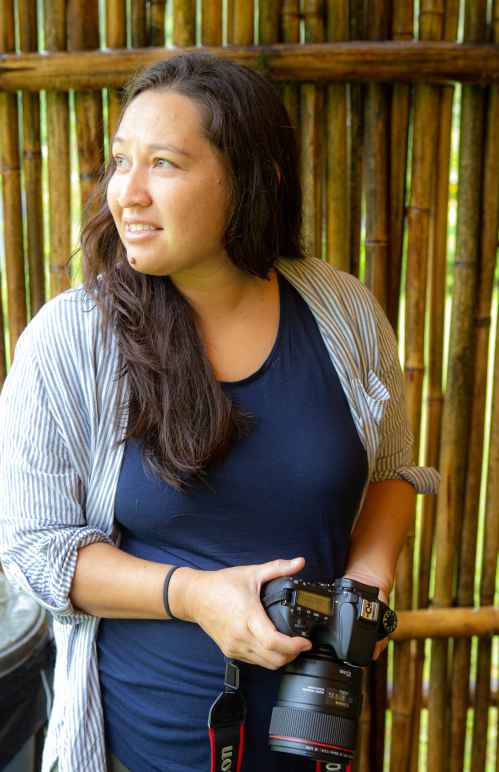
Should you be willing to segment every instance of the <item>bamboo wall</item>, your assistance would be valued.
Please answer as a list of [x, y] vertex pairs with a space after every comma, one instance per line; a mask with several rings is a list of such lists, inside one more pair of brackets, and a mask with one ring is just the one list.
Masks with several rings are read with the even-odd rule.
[[[400, 338], [409, 413], [420, 463], [436, 466], [443, 475], [439, 497], [420, 497], [413, 529], [399, 564], [394, 597], [401, 621], [389, 654], [372, 667], [366, 679], [367, 697], [362, 719], [358, 771], [499, 772], [497, 733], [498, 669], [497, 561], [499, 528], [499, 347], [495, 345], [498, 315], [495, 275], [499, 208], [499, 0], [422, 0], [414, 7], [413, 0], [175, 0], [108, 0], [99, 6], [98, 0], [44, 0], [8, 0], [0, 0], [0, 165], [3, 214], [2, 225], [0, 319], [0, 385], [16, 341], [27, 322], [48, 299], [81, 279], [66, 269], [80, 215], [99, 172], [119, 112], [119, 88], [138, 66], [177, 53], [173, 47], [207, 46], [215, 53], [258, 68], [278, 84], [298, 135], [304, 200], [304, 227], [309, 252], [359, 276], [378, 296]], [[450, 173], [453, 154], [458, 160], [455, 177]]]

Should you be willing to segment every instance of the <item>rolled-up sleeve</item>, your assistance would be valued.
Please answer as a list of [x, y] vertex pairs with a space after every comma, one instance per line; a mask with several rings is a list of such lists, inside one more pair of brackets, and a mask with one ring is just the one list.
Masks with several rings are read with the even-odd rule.
[[104, 532], [87, 525], [85, 517], [85, 491], [82, 481], [72, 466], [62, 437], [51, 412], [28, 325], [18, 342], [13, 363], [0, 396], [0, 557], [7, 578], [33, 597], [62, 623], [74, 624], [89, 616], [73, 608], [69, 596], [79, 548], [95, 542], [113, 542]]
[[441, 475], [434, 467], [418, 466], [414, 460], [414, 437], [410, 429], [405, 402], [404, 378], [399, 359], [397, 341], [393, 330], [379, 302], [372, 296], [375, 312], [380, 355], [379, 376], [389, 393], [383, 417], [380, 423], [380, 439], [374, 471], [371, 477], [373, 482], [391, 479], [402, 479], [412, 484], [419, 494], [437, 494]]

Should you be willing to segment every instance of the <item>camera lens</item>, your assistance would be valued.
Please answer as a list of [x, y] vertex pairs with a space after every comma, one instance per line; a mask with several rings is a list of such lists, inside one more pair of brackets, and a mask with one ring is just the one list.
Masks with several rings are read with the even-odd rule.
[[357, 736], [358, 722], [362, 705], [362, 669], [336, 660], [322, 651], [314, 651], [300, 656], [286, 667], [281, 682], [276, 704], [272, 713], [269, 735], [269, 743], [272, 750], [299, 755], [324, 763], [335, 762], [341, 764], [340, 769], [353, 759]]

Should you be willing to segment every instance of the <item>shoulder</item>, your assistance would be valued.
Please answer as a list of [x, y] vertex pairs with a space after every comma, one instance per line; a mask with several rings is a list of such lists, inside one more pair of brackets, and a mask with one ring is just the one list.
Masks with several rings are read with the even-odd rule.
[[95, 322], [98, 317], [98, 311], [95, 303], [82, 285], [69, 289], [59, 294], [45, 303], [32, 319], [26, 329], [31, 328], [33, 334], [39, 333], [45, 328], [52, 328], [69, 325], [76, 323], [86, 324]]
[[363, 284], [357, 277], [334, 267], [325, 261], [312, 257], [304, 259], [280, 259], [277, 263], [277, 267], [291, 281], [307, 302], [318, 318], [323, 319], [338, 343], [338, 336], [345, 343], [345, 347], [355, 359], [355, 352], [359, 353], [363, 371], [378, 370], [382, 365], [391, 367], [398, 357], [398, 345], [395, 333], [381, 305], [370, 289]]
[[340, 313], [347, 321], [359, 324], [363, 326], [376, 324], [376, 304], [374, 296], [370, 290], [354, 275], [338, 269], [325, 261], [312, 257], [304, 259], [281, 258], [277, 263], [277, 267], [290, 279], [306, 298], [310, 297], [321, 304], [325, 310], [329, 309], [336, 314]]
[[17, 343], [15, 351], [15, 359], [28, 355], [36, 359], [42, 371], [50, 374], [52, 368], [57, 370], [62, 367], [76, 375], [75, 368], [81, 373], [86, 372], [86, 364], [98, 345], [100, 313], [95, 303], [82, 285], [65, 291], [46, 302], [24, 329]]

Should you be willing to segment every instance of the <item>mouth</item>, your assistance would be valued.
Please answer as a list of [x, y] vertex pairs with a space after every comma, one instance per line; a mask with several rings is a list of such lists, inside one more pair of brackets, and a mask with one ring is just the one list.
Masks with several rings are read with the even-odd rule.
[[126, 240], [131, 241], [140, 241], [149, 239], [154, 237], [164, 229], [145, 223], [124, 223], [124, 235]]

